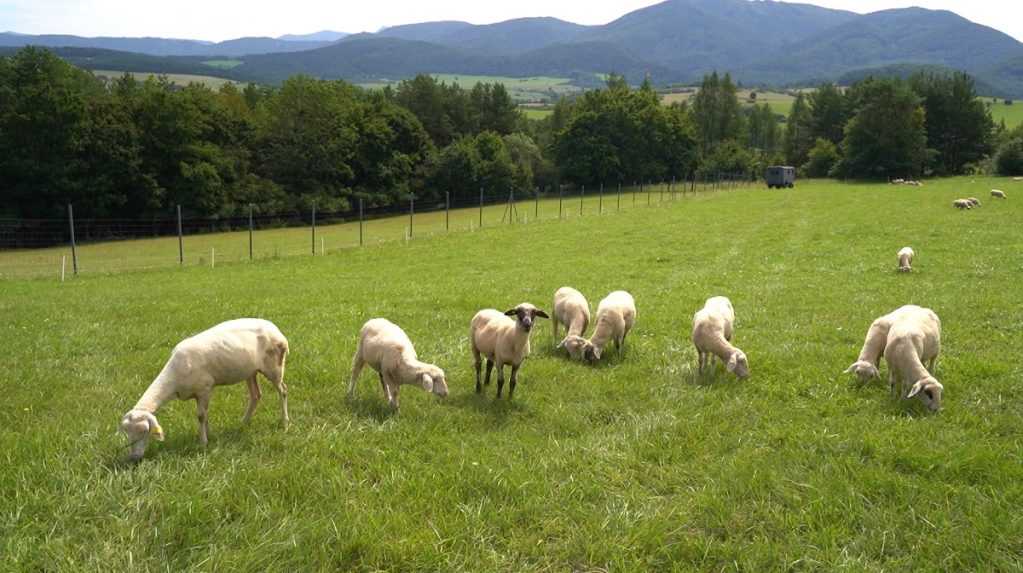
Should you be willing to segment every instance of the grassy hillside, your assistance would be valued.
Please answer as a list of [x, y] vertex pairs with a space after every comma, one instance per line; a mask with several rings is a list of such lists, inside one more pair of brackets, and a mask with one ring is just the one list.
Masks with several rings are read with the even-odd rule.
[[[555, 100], [562, 96], [581, 92], [583, 88], [573, 84], [571, 79], [567, 78], [545, 77], [528, 77], [522, 78], [497, 76], [450, 74], [430, 74], [439, 81], [458, 85], [464, 89], [471, 89], [478, 83], [502, 83], [515, 101], [536, 101]], [[374, 89], [389, 85], [394, 87], [400, 82], [396, 80], [381, 80], [359, 83], [363, 87]]]
[[[791, 110], [795, 97], [786, 93], [764, 91], [756, 90], [757, 96], [755, 100], [750, 99], [751, 90], [739, 90], [738, 95], [739, 101], [744, 105], [756, 105], [768, 104], [776, 114], [787, 116]], [[662, 101], [666, 104], [689, 101], [695, 95], [697, 90], [687, 93], [671, 93], [662, 95]]]
[[[715, 193], [620, 214], [500, 228], [311, 257], [80, 278], [62, 285], [52, 280], [4, 281], [0, 305], [6, 404], [0, 411], [0, 527], [5, 567], [14, 570], [672, 570], [734, 570], [1005, 571], [1023, 568], [1023, 467], [1019, 444], [1023, 423], [1018, 350], [1023, 343], [1023, 311], [1017, 301], [1020, 202], [1011, 200], [963, 213], [952, 209], [950, 199], [1011, 182], [957, 179], [915, 188], [806, 182], [790, 193], [754, 189]], [[246, 391], [240, 386], [218, 388], [210, 405], [210, 445], [198, 448], [194, 404], [173, 402], [158, 413], [168, 441], [153, 445], [137, 468], [122, 463], [125, 442], [113, 430], [183, 337], [238, 315], [274, 319], [292, 342], [287, 372], [292, 426], [280, 429], [277, 397], [269, 386], [250, 426], [240, 426]], [[566, 283], [578, 287], [595, 303], [607, 292], [624, 287], [636, 296], [640, 316], [623, 354], [595, 367], [571, 363], [554, 351], [548, 323], [537, 329], [514, 401], [494, 401], [495, 386], [476, 396], [466, 333], [473, 312], [528, 300], [548, 308], [553, 291]], [[881, 381], [861, 386], [840, 373], [854, 360], [873, 317], [911, 302], [932, 306], [942, 316], [944, 351], [936, 374], [946, 387], [944, 411], [935, 416], [893, 401]], [[406, 328], [422, 358], [445, 367], [451, 394], [443, 401], [406, 386], [399, 415], [387, 411], [375, 376], [364, 372], [354, 401], [343, 398], [358, 327], [374, 316], [387, 316]], [[730, 295], [738, 313], [735, 341], [749, 356], [754, 376], [741, 384], [719, 370], [700, 378], [688, 334], [692, 314], [709, 295]], [[918, 249], [914, 274], [895, 273], [895, 252], [907, 243]]]
[[[209, 76], [189, 74], [164, 74], [170, 82], [177, 85], [185, 86], [191, 83], [196, 83], [203, 84], [213, 89], [218, 89], [222, 86], [229, 83], [236, 83], [231, 80]], [[93, 74], [99, 77], [104, 77], [112, 79], [116, 79], [124, 75], [126, 72], [119, 71], [103, 70], [92, 70]], [[159, 74], [144, 72], [128, 72], [139, 81], [144, 81], [151, 76]]]
[[[1003, 100], [999, 99], [997, 103], [993, 103], [988, 107], [995, 122], [998, 123], [1004, 120], [1007, 127], [1011, 129], [1023, 123], [1023, 100], [1014, 100], [1012, 105], [1005, 105]], [[991, 98], [983, 98], [988, 102]]]

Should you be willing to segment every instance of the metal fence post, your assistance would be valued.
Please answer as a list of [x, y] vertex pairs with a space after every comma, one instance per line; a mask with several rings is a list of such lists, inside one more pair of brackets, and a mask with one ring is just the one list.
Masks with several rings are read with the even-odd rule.
[[414, 194], [410, 194], [410, 212], [409, 239], [411, 240], [413, 237], [414, 212]]
[[68, 207], [70, 237], [70, 241], [72, 253], [73, 265], [73, 271], [76, 276], [78, 274], [77, 255], [74, 222], [73, 211], [73, 207], [69, 202]]
[[563, 186], [559, 184], [559, 220], [563, 219]]
[[638, 185], [638, 184], [639, 183], [634, 181], [633, 194], [632, 192], [633, 200], [633, 205], [635, 208], [636, 204], [636, 197]]
[[647, 198], [648, 200], [647, 205], [650, 206], [651, 204], [651, 194], [650, 183], [646, 183], [647, 191]]
[[540, 188], [537, 186], [535, 189], [535, 208], [534, 219], [539, 221], [539, 206], [540, 192]]
[[598, 211], [598, 215], [603, 215], [603, 209], [602, 205], [603, 201], [604, 183], [602, 182], [600, 186], [599, 196]]
[[445, 194], [445, 209], [446, 219], [445, 223], [446, 227], [446, 231], [450, 231], [450, 193], [446, 191]]
[[312, 206], [311, 227], [311, 252], [315, 257], [316, 251], [316, 211], [316, 205], [314, 202]]
[[177, 215], [177, 230], [179, 242], [179, 265], [183, 265], [183, 242], [182, 221], [181, 206], [178, 204], [176, 209]]
[[249, 249], [250, 261], [253, 260], [253, 207], [250, 203], [249, 208], [249, 215], [248, 219], [249, 225]]
[[584, 202], [585, 189], [585, 185], [581, 185], [580, 200], [580, 216], [583, 216]]
[[359, 243], [360, 247], [364, 245], [363, 233], [364, 217], [364, 201], [361, 196], [359, 199]]
[[484, 190], [482, 186], [480, 189], [479, 213], [479, 228], [483, 228], [483, 212], [484, 194]]
[[617, 195], [617, 210], [621, 211], [620, 210], [621, 205], [622, 185], [620, 180], [618, 184]]

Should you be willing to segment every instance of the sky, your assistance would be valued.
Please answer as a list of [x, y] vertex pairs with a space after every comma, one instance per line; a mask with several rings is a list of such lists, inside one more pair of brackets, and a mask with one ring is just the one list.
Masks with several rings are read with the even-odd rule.
[[[32, 34], [55, 33], [89, 36], [149, 36], [219, 41], [245, 36], [273, 36], [308, 33], [326, 29], [347, 32], [376, 31], [382, 27], [435, 20], [461, 20], [482, 24], [529, 16], [551, 16], [582, 24], [604, 24], [638, 8], [655, 4], [660, 0], [617, 0], [613, 2], [596, 2], [592, 0], [518, 0], [511, 2], [432, 0], [425, 2], [402, 0], [291, 0], [269, 2], [262, 0], [0, 0], [0, 30]], [[863, 13], [890, 8], [914, 6], [951, 10], [972, 21], [998, 29], [1023, 41], [1023, 0], [920, 0], [905, 2], [894, 0], [809, 0], [813, 4]]]

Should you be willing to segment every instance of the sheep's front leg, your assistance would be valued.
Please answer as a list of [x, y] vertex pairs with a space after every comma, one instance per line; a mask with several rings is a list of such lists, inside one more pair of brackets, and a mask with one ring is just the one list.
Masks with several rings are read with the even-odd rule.
[[390, 392], [388, 386], [382, 373], [378, 373], [382, 389], [386, 398], [390, 401]]
[[206, 447], [208, 443], [208, 407], [210, 399], [210, 393], [196, 395], [197, 415], [199, 426], [199, 441], [201, 446]]
[[[491, 374], [494, 367], [494, 362], [487, 358], [486, 367], [486, 372], [484, 384], [488, 386], [491, 382]], [[500, 376], [500, 368], [499, 370], [499, 378]]]
[[512, 365], [511, 370], [510, 378], [509, 397], [510, 401], [513, 397], [517, 382], [517, 375], [520, 365]]
[[474, 366], [476, 378], [476, 394], [482, 393], [481, 373], [481, 369], [482, 361], [479, 351], [473, 348], [474, 362]]
[[285, 430], [288, 429], [290, 423], [290, 419], [288, 411], [288, 404], [287, 397], [288, 391], [287, 386], [283, 381], [283, 369], [280, 375], [280, 379], [276, 380], [271, 380], [274, 384], [279, 394], [281, 402], [281, 406], [282, 424]]
[[[504, 378], [504, 364], [500, 363], [496, 363], [497, 373], [497, 398], [500, 399], [501, 398], [505, 381]], [[489, 380], [489, 368], [488, 370], [488, 382]]]
[[703, 374], [704, 372], [707, 360], [707, 354], [703, 352], [698, 350], [698, 370], [700, 374]]
[[390, 406], [395, 410], [399, 410], [399, 392], [400, 386], [396, 384], [390, 386], [389, 401]]
[[243, 419], [243, 424], [249, 423], [254, 413], [261, 398], [261, 391], [259, 387], [256, 374], [255, 374], [247, 381], [247, 385], [249, 392], [249, 403]]
[[889, 374], [890, 393], [893, 398], [895, 398], [898, 392], [899, 398], [901, 398], [901, 393], [897, 390], [898, 386], [898, 379], [894, 369], [890, 369]]

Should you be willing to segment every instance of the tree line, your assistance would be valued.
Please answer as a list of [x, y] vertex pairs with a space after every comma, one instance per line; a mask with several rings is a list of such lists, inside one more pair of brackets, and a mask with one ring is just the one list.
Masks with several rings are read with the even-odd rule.
[[130, 74], [105, 82], [42, 49], [26, 48], [0, 62], [0, 216], [26, 218], [62, 217], [67, 203], [73, 203], [79, 216], [121, 218], [163, 217], [179, 204], [189, 216], [217, 218], [241, 215], [252, 205], [260, 213], [349, 210], [360, 200], [369, 208], [403, 204], [413, 194], [417, 201], [473, 201], [483, 188], [489, 195], [569, 185], [627, 184], [730, 173], [759, 174], [768, 164], [789, 163], [814, 176], [874, 178], [954, 174], [983, 169], [1018, 173], [1023, 162], [1023, 128], [1010, 132], [993, 123], [967, 75], [921, 75], [905, 80], [867, 78], [845, 91], [828, 84], [797, 98], [787, 119], [774, 113], [768, 105], [742, 106], [730, 75], [709, 74], [691, 101], [666, 106], [648, 81], [635, 90], [620, 76], [610, 75], [604, 88], [560, 100], [544, 120], [526, 120], [502, 84], [479, 83], [469, 90], [422, 75], [382, 90], [365, 90], [344, 82], [294, 76], [275, 88], [227, 84], [216, 90], [196, 84], [180, 88], [159, 77], [137, 82]]

